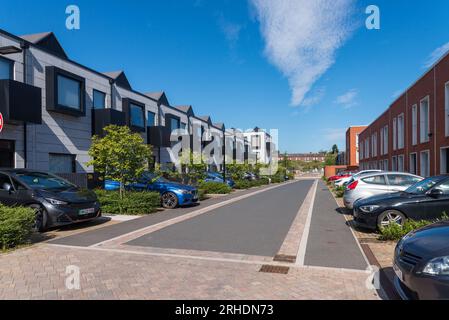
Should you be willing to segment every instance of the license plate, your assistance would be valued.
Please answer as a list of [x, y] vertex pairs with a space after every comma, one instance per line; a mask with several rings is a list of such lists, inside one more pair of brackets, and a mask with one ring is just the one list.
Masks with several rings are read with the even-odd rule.
[[395, 264], [393, 265], [393, 269], [397, 277], [402, 281], [403, 281], [403, 274], [399, 267]]
[[95, 208], [90, 208], [86, 209], [83, 209], [79, 211], [79, 215], [86, 215], [91, 214], [95, 212]]

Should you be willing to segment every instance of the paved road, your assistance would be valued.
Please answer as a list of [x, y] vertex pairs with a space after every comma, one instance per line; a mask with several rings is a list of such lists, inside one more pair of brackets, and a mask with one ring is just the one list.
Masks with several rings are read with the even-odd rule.
[[314, 180], [300, 180], [300, 181], [260, 193], [250, 197], [214, 210], [208, 213], [168, 227], [141, 237], [127, 243], [129, 245], [148, 247], [171, 248], [190, 250], [199, 250], [273, 257], [278, 252], [289, 229]]

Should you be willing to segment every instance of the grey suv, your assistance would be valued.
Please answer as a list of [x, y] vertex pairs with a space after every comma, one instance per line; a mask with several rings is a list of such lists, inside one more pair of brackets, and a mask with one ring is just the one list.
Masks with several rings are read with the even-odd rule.
[[46, 230], [47, 228], [91, 220], [96, 218], [101, 215], [100, 205], [94, 192], [87, 190], [83, 190], [64, 179], [49, 173], [23, 169], [0, 169], [0, 203], [7, 206], [28, 206], [36, 210], [36, 222], [35, 229], [41, 232]]

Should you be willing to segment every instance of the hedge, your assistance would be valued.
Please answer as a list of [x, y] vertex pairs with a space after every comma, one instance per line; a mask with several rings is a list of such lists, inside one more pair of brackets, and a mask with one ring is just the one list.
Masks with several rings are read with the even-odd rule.
[[269, 184], [269, 180], [267, 177], [263, 177], [257, 180], [239, 180], [235, 182], [235, 184], [234, 188], [237, 189], [248, 189], [254, 187], [256, 187]]
[[440, 219], [432, 220], [422, 220], [418, 221], [414, 220], [406, 220], [402, 226], [395, 223], [382, 228], [381, 227], [380, 233], [379, 240], [390, 241], [399, 240], [410, 232], [432, 224], [441, 221], [449, 220], [449, 218], [445, 213]]
[[7, 207], [0, 204], [0, 245], [3, 250], [25, 243], [28, 239], [32, 232], [35, 221], [35, 213], [33, 209], [24, 207]]
[[219, 182], [212, 182], [214, 181], [204, 182], [204, 181], [200, 183], [199, 188], [200, 189], [205, 190], [203, 191], [207, 194], [227, 194], [231, 192], [232, 188], [226, 184]]
[[120, 199], [120, 195], [118, 191], [95, 190], [104, 213], [113, 214], [123, 214], [132, 215], [149, 214], [157, 211], [161, 204], [160, 194], [157, 192], [137, 192], [131, 191], [125, 192], [123, 199]]

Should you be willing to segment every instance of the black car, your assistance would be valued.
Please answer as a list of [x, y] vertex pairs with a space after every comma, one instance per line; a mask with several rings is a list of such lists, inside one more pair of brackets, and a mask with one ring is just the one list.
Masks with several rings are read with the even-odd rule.
[[445, 213], [449, 215], [449, 175], [442, 175], [425, 179], [411, 186], [404, 191], [400, 192], [379, 195], [359, 200], [354, 203], [354, 220], [357, 225], [367, 228], [374, 229], [383, 227], [391, 223], [396, 223], [402, 225], [406, 219], [421, 220], [431, 220], [440, 218]]
[[94, 192], [87, 190], [83, 190], [64, 179], [49, 173], [35, 171], [22, 169], [0, 169], [0, 203], [9, 206], [28, 206], [36, 210], [36, 223], [35, 228], [39, 231], [44, 231], [50, 227], [60, 226], [95, 219], [101, 215], [100, 205]]
[[395, 251], [393, 268], [396, 274], [394, 284], [397, 291], [402, 299], [413, 300], [432, 300], [449, 299], [449, 222], [439, 222], [410, 233], [398, 242]]

